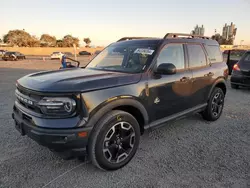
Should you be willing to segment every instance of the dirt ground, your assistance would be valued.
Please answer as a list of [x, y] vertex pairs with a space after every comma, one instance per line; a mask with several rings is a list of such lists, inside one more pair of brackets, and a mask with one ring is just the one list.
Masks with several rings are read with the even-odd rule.
[[[32, 56], [30, 57], [26, 57], [26, 59], [25, 60], [13, 61], [6, 61], [0, 60], [0, 68], [12, 68], [20, 69], [39, 70], [56, 70], [60, 68], [61, 66], [60, 60], [51, 60], [46, 57]], [[91, 57], [78, 57], [78, 61], [80, 61], [80, 66], [84, 66], [93, 58]]]

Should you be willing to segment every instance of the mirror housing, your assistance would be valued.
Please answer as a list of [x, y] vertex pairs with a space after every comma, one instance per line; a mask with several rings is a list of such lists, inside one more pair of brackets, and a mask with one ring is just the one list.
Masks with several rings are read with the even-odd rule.
[[163, 63], [161, 64], [157, 67], [156, 72], [157, 74], [168, 75], [176, 74], [176, 69], [175, 65], [174, 65], [171, 63]]

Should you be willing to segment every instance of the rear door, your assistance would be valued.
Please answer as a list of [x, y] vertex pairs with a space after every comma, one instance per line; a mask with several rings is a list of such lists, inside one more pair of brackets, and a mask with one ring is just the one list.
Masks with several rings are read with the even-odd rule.
[[212, 70], [205, 51], [203, 46], [201, 44], [191, 43], [187, 43], [186, 46], [188, 54], [188, 62], [189, 70], [191, 70], [193, 75], [192, 82], [192, 107], [202, 104], [206, 103], [207, 99], [207, 94], [212, 85], [212, 81], [213, 79], [214, 73]]

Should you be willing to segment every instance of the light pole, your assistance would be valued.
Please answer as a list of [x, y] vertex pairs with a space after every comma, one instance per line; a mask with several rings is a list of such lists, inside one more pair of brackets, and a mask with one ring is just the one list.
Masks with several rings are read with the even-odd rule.
[[242, 45], [244, 41], [245, 40], [241, 40], [240, 43], [241, 47]]

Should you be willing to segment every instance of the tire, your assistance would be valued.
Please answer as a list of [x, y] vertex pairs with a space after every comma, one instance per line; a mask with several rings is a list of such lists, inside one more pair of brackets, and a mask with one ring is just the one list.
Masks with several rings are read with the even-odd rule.
[[239, 85], [233, 84], [231, 84], [231, 88], [234, 89], [238, 89], [239, 87]]
[[[221, 116], [223, 109], [224, 105], [224, 101], [225, 95], [221, 88], [216, 87], [213, 91], [208, 102], [208, 104], [206, 108], [202, 113], [203, 120], [204, 119], [208, 121], [216, 121]], [[218, 112], [215, 112], [216, 111]]]
[[[95, 166], [103, 170], [116, 170], [123, 167], [132, 159], [135, 154], [139, 144], [140, 138], [140, 128], [138, 123], [136, 119], [130, 114], [126, 112], [117, 110], [110, 112], [103, 116], [95, 126], [91, 135], [88, 147], [88, 152], [90, 159]], [[123, 152], [127, 149], [127, 153]], [[114, 151], [118, 151], [117, 153]]]

